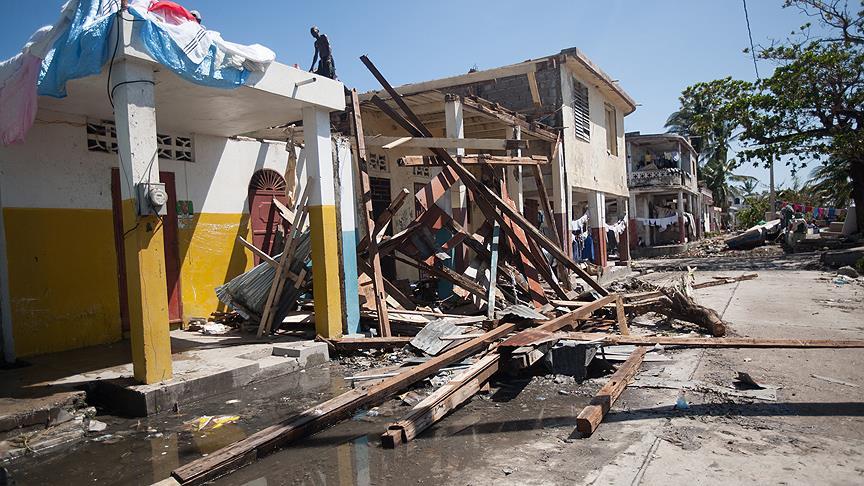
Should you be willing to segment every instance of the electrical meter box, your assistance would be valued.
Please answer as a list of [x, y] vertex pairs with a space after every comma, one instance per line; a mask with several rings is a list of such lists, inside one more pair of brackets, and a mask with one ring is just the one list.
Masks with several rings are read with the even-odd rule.
[[145, 216], [153, 214], [160, 216], [167, 215], [168, 194], [167, 194], [164, 183], [140, 183], [137, 185], [138, 193], [138, 216]]

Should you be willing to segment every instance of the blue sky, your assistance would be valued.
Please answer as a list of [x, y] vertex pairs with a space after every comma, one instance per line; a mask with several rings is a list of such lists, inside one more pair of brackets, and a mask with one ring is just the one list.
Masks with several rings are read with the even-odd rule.
[[[366, 53], [394, 85], [465, 73], [470, 67], [489, 68], [556, 53], [567, 47], [578, 47], [621, 84], [640, 105], [625, 121], [626, 131], [662, 132], [666, 117], [677, 108], [680, 91], [692, 83], [727, 76], [751, 80], [755, 78], [752, 59], [741, 51], [749, 44], [741, 0], [622, 0], [588, 1], [582, 0], [531, 2], [504, 0], [480, 2], [443, 0], [435, 2], [390, 1], [317, 1], [295, 2], [272, 0], [189, 0], [181, 4], [200, 11], [208, 28], [220, 31], [225, 39], [242, 43], [262, 43], [275, 51], [279, 61], [308, 68], [312, 55], [312, 39], [307, 30], [314, 24], [332, 40], [338, 76], [347, 84], [363, 91], [379, 87], [357, 58]], [[0, 20], [0, 58], [5, 59], [15, 54], [34, 30], [55, 20], [63, 0], [39, 0], [25, 3], [4, 0]], [[807, 20], [797, 10], [781, 8], [782, 0], [750, 0], [748, 4], [754, 40], [757, 44], [783, 38]], [[742, 167], [739, 172], [755, 176], [767, 185], [767, 170]], [[789, 180], [789, 170], [778, 167], [777, 183]], [[771, 70], [771, 66], [760, 62], [760, 74]]]

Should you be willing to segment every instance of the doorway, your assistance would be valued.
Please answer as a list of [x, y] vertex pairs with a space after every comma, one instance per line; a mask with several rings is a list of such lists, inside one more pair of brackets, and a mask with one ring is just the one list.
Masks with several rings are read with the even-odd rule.
[[[166, 289], [168, 300], [169, 325], [181, 324], [183, 319], [181, 284], [181, 269], [179, 253], [178, 223], [176, 208], [177, 202], [175, 176], [173, 172], [159, 172], [160, 182], [164, 183], [168, 195], [167, 210], [167, 215], [162, 218], [166, 277]], [[111, 188], [115, 249], [117, 256], [120, 309], [122, 331], [126, 332], [130, 329], [124, 237], [124, 230], [122, 218], [122, 200], [119, 168], [112, 168], [111, 175]]]
[[[373, 217], [373, 221], [377, 220], [382, 213], [387, 210], [391, 202], [391, 180], [385, 178], [369, 177], [370, 185]], [[381, 256], [381, 261], [382, 273], [385, 278], [392, 281], [396, 279], [396, 267], [395, 260], [392, 255]], [[385, 231], [386, 236], [393, 236], [393, 224], [391, 223]]]
[[[283, 204], [287, 203], [285, 179], [276, 171], [269, 169], [262, 169], [255, 172], [250, 180], [248, 191], [248, 196], [253, 245], [267, 254], [272, 256], [281, 252], [284, 241], [284, 225], [288, 223], [284, 221], [273, 202], [274, 197]], [[262, 260], [260, 256], [255, 255], [255, 265], [261, 264]]]

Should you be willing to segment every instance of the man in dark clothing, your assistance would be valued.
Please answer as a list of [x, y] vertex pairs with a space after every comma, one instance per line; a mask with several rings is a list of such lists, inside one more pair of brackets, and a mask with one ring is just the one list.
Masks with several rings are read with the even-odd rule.
[[[313, 26], [310, 31], [312, 36], [316, 39], [314, 43], [315, 51], [310, 71], [325, 77], [332, 79], [336, 79], [335, 66], [329, 41], [326, 35], [320, 33], [317, 27]], [[319, 66], [315, 70], [316, 61]]]

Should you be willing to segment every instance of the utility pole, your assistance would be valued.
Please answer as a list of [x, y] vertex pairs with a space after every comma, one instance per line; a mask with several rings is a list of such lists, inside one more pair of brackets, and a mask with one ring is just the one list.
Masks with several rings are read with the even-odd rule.
[[776, 197], [775, 190], [774, 167], [774, 161], [772, 157], [769, 167], [769, 206], [768, 211], [765, 216], [765, 221], [770, 221], [776, 219]]

